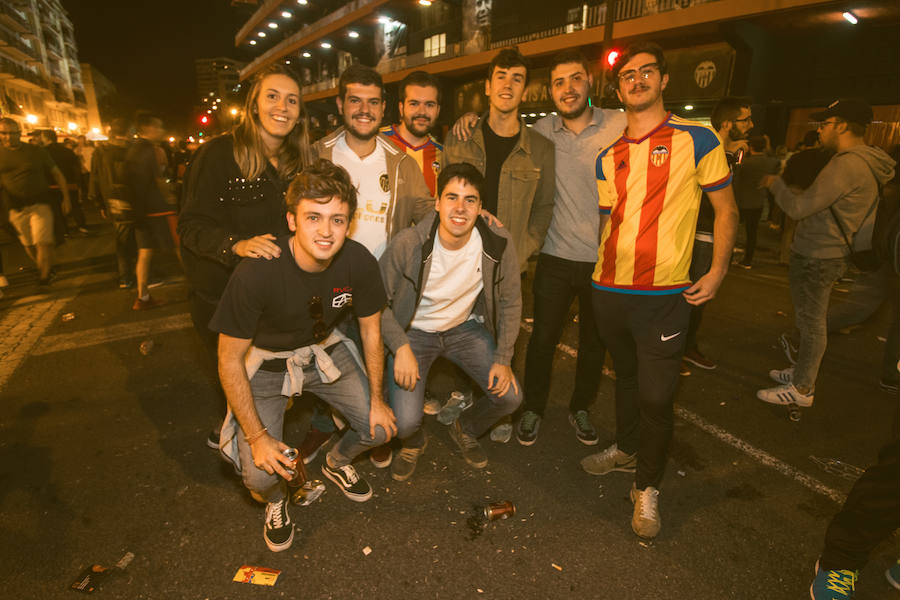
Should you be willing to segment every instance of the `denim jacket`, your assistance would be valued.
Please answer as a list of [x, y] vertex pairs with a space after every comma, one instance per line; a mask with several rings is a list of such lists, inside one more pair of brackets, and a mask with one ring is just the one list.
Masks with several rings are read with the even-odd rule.
[[[521, 122], [519, 139], [502, 165], [499, 184], [497, 217], [511, 235], [519, 262], [520, 271], [524, 271], [529, 257], [541, 248], [552, 219], [555, 194], [555, 153], [553, 143]], [[488, 116], [481, 116], [469, 140], [460, 142], [452, 133], [447, 136], [441, 161], [443, 168], [452, 163], [467, 162], [473, 165], [484, 175], [486, 168], [486, 154], [484, 137], [481, 125]]]

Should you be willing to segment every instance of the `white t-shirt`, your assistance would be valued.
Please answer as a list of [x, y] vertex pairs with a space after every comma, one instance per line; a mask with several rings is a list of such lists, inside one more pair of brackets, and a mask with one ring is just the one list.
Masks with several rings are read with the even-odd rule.
[[333, 162], [347, 170], [354, 185], [358, 191], [358, 206], [350, 227], [349, 237], [362, 244], [378, 259], [383, 254], [387, 243], [387, 215], [391, 197], [388, 177], [385, 150], [377, 145], [374, 152], [362, 159], [349, 147], [342, 135], [335, 145], [332, 156]]
[[439, 235], [436, 235], [429, 274], [422, 297], [410, 326], [421, 331], [432, 332], [446, 331], [461, 324], [470, 318], [476, 301], [483, 288], [482, 265], [482, 239], [477, 229], [473, 229], [467, 244], [458, 250], [448, 250], [441, 245]]

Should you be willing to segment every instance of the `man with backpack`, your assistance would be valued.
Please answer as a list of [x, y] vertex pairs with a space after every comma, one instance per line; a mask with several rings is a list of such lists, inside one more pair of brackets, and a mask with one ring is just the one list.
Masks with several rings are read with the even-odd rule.
[[895, 162], [883, 151], [864, 143], [865, 129], [873, 119], [872, 109], [864, 100], [840, 99], [831, 104], [826, 110], [812, 114], [811, 118], [819, 121], [818, 134], [824, 148], [836, 152], [809, 188], [797, 194], [778, 176], [765, 177], [763, 183], [773, 194], [777, 203], [789, 217], [798, 222], [792, 248], [789, 279], [796, 324], [800, 334], [800, 344], [795, 366], [770, 371], [768, 375], [780, 385], [757, 391], [757, 397], [764, 402], [784, 405], [813, 406], [816, 379], [827, 341], [826, 315], [832, 286], [844, 273], [850, 260], [857, 262], [858, 253], [872, 249], [872, 236], [880, 187], [893, 177]]

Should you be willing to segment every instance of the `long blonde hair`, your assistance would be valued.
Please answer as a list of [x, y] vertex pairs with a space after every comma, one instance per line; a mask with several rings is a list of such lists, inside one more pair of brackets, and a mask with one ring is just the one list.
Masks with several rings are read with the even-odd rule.
[[[274, 64], [264, 69], [255, 75], [245, 99], [241, 119], [232, 132], [234, 141], [234, 158], [244, 177], [249, 180], [255, 180], [264, 172], [268, 163], [267, 150], [260, 132], [261, 127], [257, 110], [257, 102], [261, 89], [263, 80], [270, 75], [284, 75], [293, 80], [301, 89], [301, 82], [292, 70], [281, 64]], [[312, 162], [313, 155], [308, 136], [308, 116], [301, 97], [299, 103], [300, 113], [296, 124], [276, 152], [277, 172], [282, 179], [289, 180], [299, 171]]]

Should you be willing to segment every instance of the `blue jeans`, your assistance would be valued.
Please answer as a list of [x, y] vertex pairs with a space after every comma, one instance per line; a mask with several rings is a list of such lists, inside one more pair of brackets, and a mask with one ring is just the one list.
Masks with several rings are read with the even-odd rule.
[[795, 315], [795, 323], [800, 335], [800, 345], [794, 372], [793, 382], [796, 387], [810, 390], [814, 389], [819, 367], [827, 345], [827, 314], [829, 301], [833, 285], [845, 272], [847, 264], [846, 258], [817, 258], [807, 257], [792, 253], [789, 274], [790, 291]]
[[487, 390], [489, 373], [492, 366], [495, 349], [494, 339], [485, 327], [473, 319], [444, 332], [430, 333], [414, 329], [407, 330], [407, 334], [413, 354], [418, 362], [420, 378], [412, 391], [400, 388], [393, 377], [394, 355], [389, 356], [385, 377], [388, 382], [390, 404], [397, 420], [398, 436], [405, 447], [420, 448], [424, 445], [424, 434], [421, 429], [423, 413], [425, 382], [432, 363], [439, 357], [443, 357], [457, 365], [484, 390], [486, 396], [476, 397], [473, 407], [461, 414], [458, 421], [464, 433], [477, 437], [481, 436], [499, 419], [514, 412], [522, 400], [521, 387], [517, 393], [511, 385], [507, 393], [499, 397]]
[[[341, 372], [341, 377], [330, 383], [322, 382], [312, 362], [304, 368], [304, 390], [315, 394], [344, 416], [351, 426], [328, 454], [333, 466], [349, 465], [355, 457], [370, 448], [380, 446], [387, 439], [386, 432], [377, 426], [375, 438], [370, 437], [369, 415], [370, 403], [367, 378], [342, 342], [327, 349], [335, 365]], [[285, 374], [259, 370], [251, 379], [250, 384], [256, 410], [263, 425], [274, 438], [282, 440], [283, 436], [284, 415], [288, 400], [281, 392]], [[247, 488], [266, 501], [274, 501], [284, 496], [284, 481], [276, 474], [271, 475], [255, 466], [250, 448], [243, 435], [239, 434], [238, 439], [243, 481]]]

